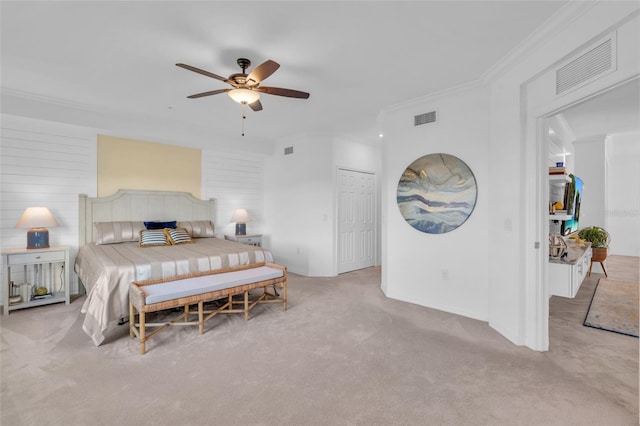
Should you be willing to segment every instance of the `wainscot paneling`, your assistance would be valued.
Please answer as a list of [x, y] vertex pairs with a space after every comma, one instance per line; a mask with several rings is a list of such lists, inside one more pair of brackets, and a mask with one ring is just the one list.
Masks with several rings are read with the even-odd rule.
[[[26, 246], [26, 230], [14, 227], [25, 208], [32, 206], [43, 206], [48, 207], [60, 225], [50, 229], [50, 245], [70, 245], [70, 266], [72, 270], [78, 248], [79, 229], [78, 212], [78, 194], [83, 193], [92, 196], [96, 196], [96, 151], [97, 131], [93, 129], [3, 114], [1, 118], [0, 159], [0, 244], [2, 248]], [[70, 270], [70, 289], [72, 294], [81, 292], [76, 275]]]

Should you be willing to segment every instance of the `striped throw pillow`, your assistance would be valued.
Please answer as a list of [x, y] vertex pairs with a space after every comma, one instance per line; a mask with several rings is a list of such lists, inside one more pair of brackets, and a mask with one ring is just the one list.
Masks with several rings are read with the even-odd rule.
[[167, 236], [163, 228], [158, 230], [141, 230], [140, 233], [139, 247], [162, 246], [169, 245], [171, 244], [168, 240]]
[[167, 235], [171, 244], [174, 245], [194, 243], [190, 235], [185, 228], [177, 228], [175, 229], [164, 229]]

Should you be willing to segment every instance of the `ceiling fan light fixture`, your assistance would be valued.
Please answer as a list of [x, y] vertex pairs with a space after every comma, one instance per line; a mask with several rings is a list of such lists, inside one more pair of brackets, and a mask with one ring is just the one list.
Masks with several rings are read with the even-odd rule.
[[238, 89], [234, 89], [227, 92], [230, 98], [237, 102], [241, 104], [251, 104], [257, 101], [260, 97], [259, 93], [248, 89], [240, 88]]

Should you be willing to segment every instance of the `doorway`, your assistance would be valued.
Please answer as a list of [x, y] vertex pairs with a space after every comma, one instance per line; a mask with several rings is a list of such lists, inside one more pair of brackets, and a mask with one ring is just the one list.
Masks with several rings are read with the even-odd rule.
[[[530, 192], [525, 200], [535, 213], [535, 221], [526, 229], [533, 241], [546, 241], [549, 233], [549, 222], [546, 213], [548, 205], [548, 179], [547, 166], [550, 156], [548, 141], [548, 120], [560, 113], [566, 113], [575, 107], [634, 81], [639, 78], [637, 74], [624, 80], [594, 87], [591, 91], [577, 94], [570, 99], [551, 101], [544, 103], [537, 99], [538, 103], [536, 108], [531, 107], [537, 103], [531, 99], [527, 107], [531, 113], [528, 117], [528, 122], [531, 127], [527, 132], [531, 140], [536, 142], [527, 147], [528, 166], [538, 178], [529, 182]], [[530, 283], [527, 287], [530, 292], [529, 297], [534, 315], [527, 324], [529, 344], [533, 349], [547, 351], [549, 346], [549, 302], [548, 269], [548, 248], [546, 244], [541, 244], [542, 250], [535, 250], [531, 256], [527, 256], [527, 269], [531, 271]], [[611, 108], [611, 104], [606, 107]]]
[[337, 172], [338, 194], [337, 213], [338, 233], [337, 243], [338, 267], [338, 274], [374, 266], [376, 255], [376, 240], [377, 218], [375, 207], [376, 203], [376, 181], [374, 173], [339, 168]]

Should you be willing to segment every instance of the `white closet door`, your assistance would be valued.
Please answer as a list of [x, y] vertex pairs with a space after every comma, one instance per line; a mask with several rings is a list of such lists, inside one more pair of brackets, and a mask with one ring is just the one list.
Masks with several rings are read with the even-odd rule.
[[338, 274], [368, 267], [375, 265], [376, 242], [375, 185], [375, 175], [371, 173], [361, 172], [343, 169], [338, 169]]

